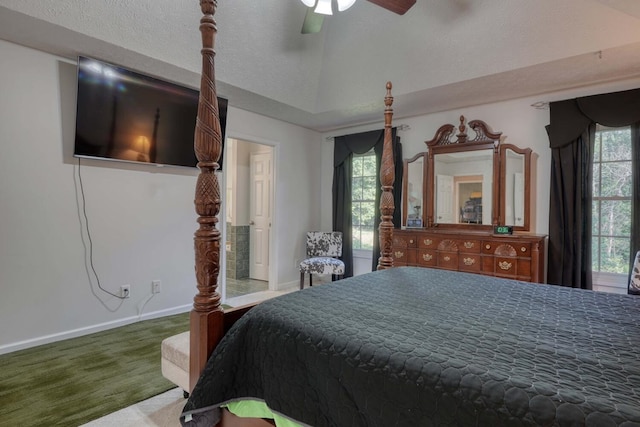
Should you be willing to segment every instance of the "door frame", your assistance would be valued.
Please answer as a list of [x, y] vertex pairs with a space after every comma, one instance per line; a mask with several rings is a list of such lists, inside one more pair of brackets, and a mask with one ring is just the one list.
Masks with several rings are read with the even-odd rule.
[[[278, 207], [276, 203], [277, 198], [278, 166], [280, 155], [280, 149], [279, 144], [275, 141], [253, 135], [248, 135], [241, 132], [229, 132], [225, 137], [246, 142], [268, 146], [272, 149], [272, 179], [271, 206], [272, 210], [271, 215], [271, 234], [269, 244], [269, 252], [270, 260], [268, 270], [268, 290], [278, 290], [277, 273], [277, 266], [279, 261], [279, 257], [277, 241], [278, 229]], [[221, 236], [221, 248], [223, 248], [227, 240], [226, 226], [226, 175], [223, 165], [223, 170], [221, 174], [221, 191], [222, 199], [221, 208], [219, 216], [220, 220]], [[226, 283], [226, 250], [221, 250], [220, 267], [220, 283]], [[221, 286], [221, 292], [222, 302], [226, 301], [226, 286]], [[224, 144], [224, 157], [228, 159], [226, 152], [229, 144]]]

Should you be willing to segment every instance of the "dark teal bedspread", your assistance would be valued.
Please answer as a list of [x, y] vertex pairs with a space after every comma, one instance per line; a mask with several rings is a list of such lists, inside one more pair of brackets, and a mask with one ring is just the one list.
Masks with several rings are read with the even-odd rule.
[[[181, 419], [185, 425], [213, 425], [221, 403], [240, 398], [262, 398], [274, 411], [311, 426], [472, 426], [535, 425], [640, 426], [640, 297], [607, 294], [548, 285], [533, 284], [441, 270], [401, 267], [317, 286], [264, 302], [245, 315], [229, 332], [214, 353], [187, 404]], [[185, 423], [184, 415], [193, 416], [193, 421]]]

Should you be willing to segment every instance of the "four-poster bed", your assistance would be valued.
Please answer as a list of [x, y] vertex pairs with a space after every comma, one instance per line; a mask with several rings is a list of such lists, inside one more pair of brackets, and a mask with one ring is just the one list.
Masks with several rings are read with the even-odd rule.
[[[214, 46], [217, 29], [214, 16], [218, 1], [210, 0], [200, 0], [203, 17], [200, 23], [200, 30], [202, 34], [202, 71], [198, 112], [194, 140], [195, 151], [200, 170], [195, 193], [195, 206], [198, 217], [199, 228], [195, 233], [195, 266], [198, 292], [194, 299], [194, 307], [190, 316], [190, 388], [193, 388], [213, 349], [233, 323], [254, 306], [252, 304], [224, 311], [221, 306], [217, 283], [220, 265], [220, 231], [216, 228], [221, 202], [220, 186], [215, 172], [219, 169], [218, 160], [221, 154], [222, 145], [215, 79]], [[379, 260], [378, 271], [394, 266], [391, 252], [394, 204], [392, 192], [394, 179], [394, 166], [391, 144], [392, 102], [391, 90], [392, 86], [389, 81], [386, 86], [384, 144], [380, 174], [382, 189], [380, 208], [381, 213], [380, 236], [381, 254]]]
[[304, 425], [324, 426], [455, 425], [640, 425], [640, 353], [635, 351], [640, 343], [640, 303], [631, 297], [534, 284], [467, 273], [411, 267], [393, 268], [391, 249], [393, 229], [393, 161], [391, 151], [392, 86], [388, 82], [385, 100], [385, 145], [381, 170], [382, 185], [380, 238], [381, 248], [378, 271], [289, 294], [257, 305], [222, 311], [217, 285], [219, 267], [220, 235], [216, 227], [221, 195], [215, 173], [221, 146], [214, 75], [215, 0], [200, 0], [202, 11], [203, 68], [195, 145], [200, 169], [195, 200], [200, 226], [195, 235], [197, 291], [191, 316], [190, 373], [192, 393], [180, 421], [185, 425], [269, 425], [259, 417], [250, 424], [238, 424], [223, 407], [236, 402], [256, 403], [276, 414]]

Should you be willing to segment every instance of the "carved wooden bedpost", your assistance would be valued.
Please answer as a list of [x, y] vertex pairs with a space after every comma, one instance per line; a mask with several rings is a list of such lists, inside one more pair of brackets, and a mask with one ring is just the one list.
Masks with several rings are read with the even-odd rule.
[[380, 257], [378, 261], [377, 270], [381, 270], [393, 267], [392, 247], [393, 231], [393, 215], [394, 209], [393, 186], [395, 178], [395, 168], [393, 155], [392, 124], [393, 109], [392, 108], [393, 98], [391, 94], [392, 84], [388, 81], [386, 85], [387, 91], [385, 98], [385, 110], [384, 114], [385, 120], [384, 138], [380, 174], [381, 187], [382, 191], [380, 203], [381, 222], [379, 228]]
[[199, 227], [194, 235], [195, 257], [195, 268], [198, 292], [194, 298], [194, 305], [190, 315], [190, 391], [192, 391], [213, 349], [223, 336], [223, 313], [220, 303], [221, 297], [217, 290], [217, 283], [220, 264], [220, 232], [216, 227], [221, 200], [219, 183], [215, 172], [220, 168], [218, 162], [221, 152], [221, 135], [214, 68], [216, 23], [214, 17], [217, 5], [217, 0], [199, 0], [203, 16], [200, 22], [200, 29], [202, 36], [202, 72], [199, 101], [194, 140], [194, 146], [200, 172], [198, 177], [195, 194], [195, 207], [198, 218]]

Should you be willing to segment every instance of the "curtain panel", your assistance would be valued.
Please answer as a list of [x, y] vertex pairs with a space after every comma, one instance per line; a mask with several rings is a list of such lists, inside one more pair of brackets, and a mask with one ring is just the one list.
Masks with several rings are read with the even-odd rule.
[[592, 289], [591, 259], [591, 241], [592, 221], [591, 210], [593, 150], [595, 133], [595, 124], [587, 126], [584, 132], [569, 144], [552, 149], [549, 225], [548, 270], [547, 281], [548, 283], [587, 289]]
[[[343, 254], [342, 259], [345, 264], [345, 277], [353, 277], [352, 211], [352, 162], [354, 154], [364, 154], [373, 149], [376, 154], [377, 183], [376, 194], [376, 209], [379, 204], [380, 192], [379, 172], [380, 162], [384, 140], [384, 129], [336, 137], [334, 139], [334, 169], [332, 193], [333, 201], [333, 230], [343, 232]], [[392, 128], [392, 141], [394, 141], [394, 156], [396, 167], [396, 179], [394, 183], [394, 200], [400, 197], [400, 184], [402, 173], [402, 163], [401, 150], [396, 128]], [[380, 220], [376, 214], [376, 223], [374, 223], [374, 254], [375, 265], [377, 265], [377, 258], [375, 254], [379, 252], [379, 241], [377, 237], [377, 226]], [[398, 227], [400, 217], [398, 212], [396, 223], [396, 214], [394, 211], [394, 224]], [[398, 163], [400, 163], [400, 176], [397, 175]], [[395, 206], [400, 206], [397, 200]], [[397, 151], [401, 154], [396, 156]]]
[[547, 128], [552, 155], [549, 224], [548, 282], [568, 286], [591, 289], [591, 217], [593, 150], [596, 124], [612, 127], [632, 126], [633, 171], [631, 256], [629, 262], [630, 270], [636, 253], [640, 248], [640, 159], [640, 89], [590, 96], [550, 103], [550, 124]]

